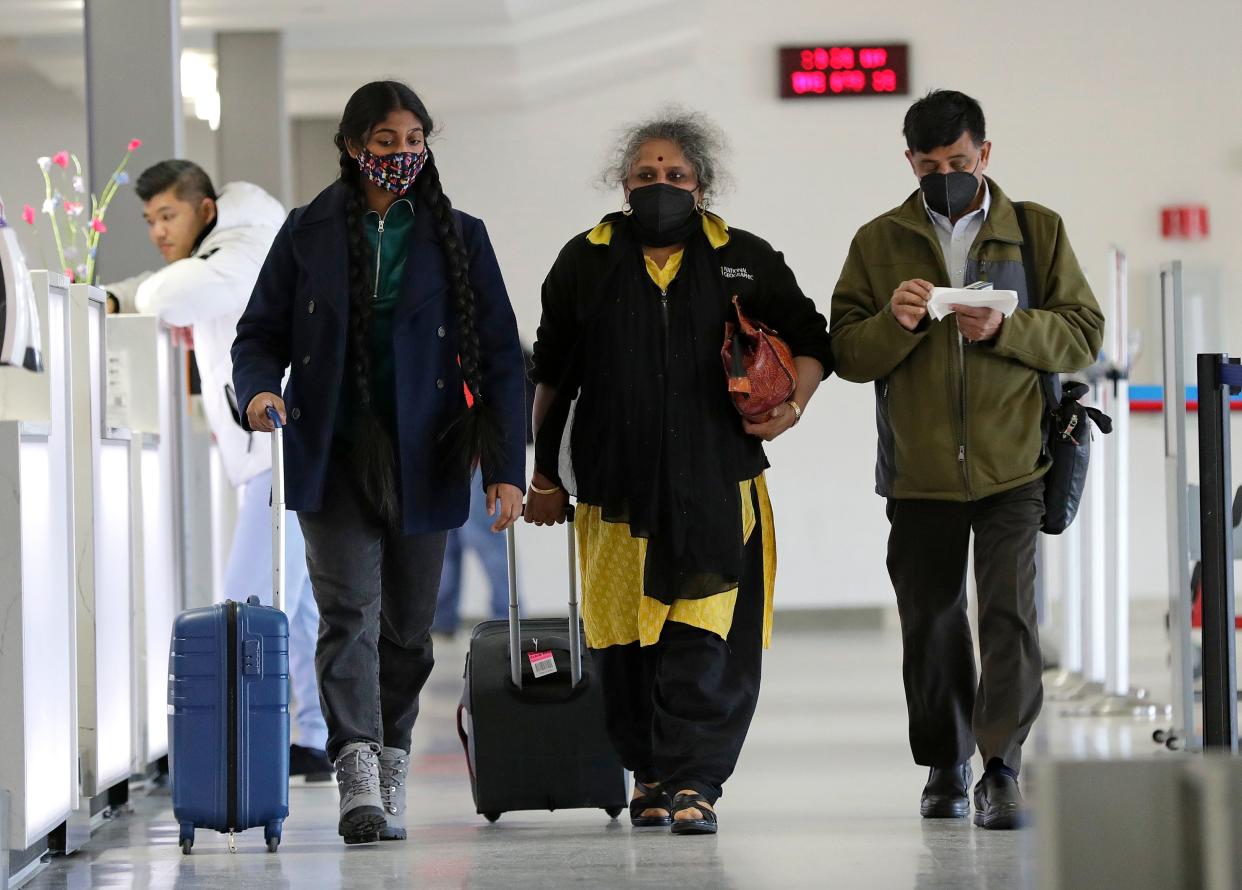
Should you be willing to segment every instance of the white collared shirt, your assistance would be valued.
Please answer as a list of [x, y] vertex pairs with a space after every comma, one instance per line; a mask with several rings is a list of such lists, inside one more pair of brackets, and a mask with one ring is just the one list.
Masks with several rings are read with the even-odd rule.
[[924, 200], [925, 207], [939, 240], [952, 287], [959, 288], [964, 287], [965, 267], [970, 248], [979, 232], [990, 209], [990, 188], [984, 179], [984, 194], [981, 208], [960, 218], [955, 224], [947, 217], [929, 208]]

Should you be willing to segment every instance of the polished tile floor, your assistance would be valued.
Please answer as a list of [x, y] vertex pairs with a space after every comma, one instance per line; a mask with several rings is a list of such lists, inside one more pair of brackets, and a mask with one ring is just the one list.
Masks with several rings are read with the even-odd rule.
[[[471, 888], [648, 887], [723, 888], [1029, 888], [1035, 865], [1031, 832], [988, 833], [961, 822], [923, 822], [916, 813], [924, 771], [909, 764], [900, 680], [900, 643], [896, 630], [801, 630], [781, 632], [765, 663], [764, 695], [739, 768], [719, 806], [722, 829], [716, 837], [676, 838], [658, 830], [636, 831], [595, 811], [508, 814], [493, 826], [474, 814], [452, 715], [460, 693], [464, 640], [442, 645], [416, 733], [415, 764], [410, 788], [411, 830], [407, 842], [345, 848], [335, 834], [335, 787], [294, 787], [281, 852], [267, 855], [259, 832], [241, 835], [234, 855], [222, 836], [200, 832], [192, 856], [181, 855], [167, 795], [136, 793], [132, 808], [97, 831], [87, 851], [56, 860], [27, 886], [34, 888]], [[1171, 756], [1151, 743], [1152, 721], [1066, 717], [1063, 705], [1048, 702], [1028, 749], [1028, 784], [1038, 781], [1038, 761], [1053, 756]], [[1135, 678], [1167, 701], [1163, 635], [1155, 612], [1139, 612], [1135, 621]]]

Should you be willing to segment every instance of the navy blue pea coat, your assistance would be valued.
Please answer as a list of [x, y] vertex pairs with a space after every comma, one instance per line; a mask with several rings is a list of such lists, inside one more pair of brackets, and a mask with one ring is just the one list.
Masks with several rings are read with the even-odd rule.
[[[289, 509], [312, 512], [321, 509], [341, 386], [353, 385], [345, 375], [348, 311], [348, 258], [344, 187], [337, 182], [308, 204], [293, 211], [277, 234], [240, 322], [232, 349], [234, 385], [242, 411], [259, 392], [278, 392], [286, 367], [292, 370], [283, 395], [286, 405], [286, 496]], [[458, 527], [468, 518], [470, 480], [446, 477], [438, 468], [437, 438], [465, 400], [457, 356], [456, 327], [445, 258], [430, 208], [419, 203], [409, 240], [403, 289], [394, 317], [398, 442], [404, 533], [419, 534]], [[504, 460], [499, 467], [484, 468], [483, 484], [506, 483], [525, 488], [525, 371], [515, 318], [494, 252], [482, 220], [454, 210], [469, 256], [469, 278], [474, 292], [482, 362], [482, 393], [500, 414], [505, 435]]]

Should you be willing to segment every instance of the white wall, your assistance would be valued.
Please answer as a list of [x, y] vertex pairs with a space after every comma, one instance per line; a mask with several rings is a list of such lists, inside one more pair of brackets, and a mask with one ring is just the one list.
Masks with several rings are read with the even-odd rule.
[[[871, 3], [850, 7], [805, 0], [756, 4], [713, 2], [700, 51], [683, 66], [632, 80], [619, 70], [616, 88], [507, 112], [439, 115], [442, 131], [436, 146], [447, 189], [457, 205], [487, 220], [527, 340], [537, 325], [539, 284], [562, 244], [622, 201], [591, 187], [614, 129], [671, 99], [711, 113], [732, 136], [735, 190], [717, 205], [727, 220], [764, 236], [785, 253], [801, 284], [825, 312], [850, 238], [860, 224], [901, 201], [916, 185], [902, 156], [901, 119], [912, 97], [936, 86], [962, 89], [983, 102], [994, 147], [990, 172], [1014, 198], [1039, 200], [1062, 213], [1080, 260], [1101, 295], [1108, 244], [1122, 244], [1130, 253], [1136, 324], [1144, 324], [1148, 355], [1158, 347], [1159, 333], [1143, 310], [1158, 264], [1174, 256], [1219, 269], [1224, 294], [1233, 294], [1242, 280], [1242, 260], [1232, 248], [1242, 235], [1238, 185], [1242, 168], [1242, 70], [1233, 47], [1237, 8], [1234, 0], [1199, 0], [1185, 4], [1052, 1], [1025, 5], [974, 0], [953, 4]], [[872, 492], [874, 432], [870, 389], [832, 380], [821, 390], [802, 425], [769, 449], [781, 551], [779, 601], [787, 605], [889, 603], [892, 598], [883, 565], [886, 529], [881, 503]], [[776, 97], [776, 46], [833, 41], [904, 40], [911, 44], [911, 97], [781, 103]], [[1162, 595], [1163, 527], [1156, 523], [1163, 501], [1158, 455], [1134, 461], [1135, 508], [1145, 510], [1133, 543], [1136, 590]], [[1159, 240], [1158, 207], [1183, 200], [1206, 203], [1212, 211], [1212, 238], [1195, 246]], [[541, 567], [562, 553], [559, 540], [531, 545], [524, 575], [535, 578], [533, 596], [560, 603], [560, 571]], [[1230, 340], [1242, 352], [1242, 313], [1226, 313]], [[1136, 425], [1135, 448], [1153, 446]], [[423, 96], [435, 116], [436, 96]]]
[[[30, 268], [57, 268], [56, 253], [47, 217], [40, 213], [45, 194], [44, 178], [36, 165], [36, 157], [50, 156], [63, 149], [77, 155], [85, 168], [87, 164], [85, 110], [82, 100], [69, 91], [57, 88], [37, 73], [17, 62], [4, 45], [0, 43], [0, 154], [0, 198], [5, 201], [9, 224], [17, 233]], [[38, 236], [21, 220], [22, 206], [27, 203], [35, 207]]]
[[291, 137], [292, 155], [291, 162], [293, 202], [297, 207], [308, 203], [339, 173], [338, 153], [332, 141], [337, 129], [337, 120], [324, 118], [295, 119], [291, 124]]
[[[35, 161], [39, 156], [50, 156], [63, 149], [75, 154], [87, 168], [86, 108], [80, 95], [56, 86], [24, 63], [16, 52], [0, 41], [0, 198], [5, 201], [10, 225], [15, 228], [30, 268], [56, 268], [55, 246], [48, 218], [40, 212], [45, 194], [44, 181]], [[215, 135], [205, 122], [189, 117], [185, 122], [185, 156], [195, 160], [214, 178], [216, 174]], [[130, 185], [121, 189], [109, 211], [111, 219], [122, 214], [141, 214], [141, 207]], [[163, 159], [138, 149], [128, 169], [133, 179], [145, 168]], [[22, 206], [29, 202], [37, 211], [34, 231], [21, 220]], [[153, 246], [149, 254], [153, 268], [163, 262]], [[107, 249], [107, 234], [101, 237], [101, 252]], [[110, 161], [120, 161], [122, 146]]]

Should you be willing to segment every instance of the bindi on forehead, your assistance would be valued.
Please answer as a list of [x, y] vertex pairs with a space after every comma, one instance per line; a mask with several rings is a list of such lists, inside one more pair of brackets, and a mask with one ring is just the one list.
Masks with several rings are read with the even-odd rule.
[[663, 156], [658, 156], [657, 159], [658, 162], [663, 162], [664, 159]]

